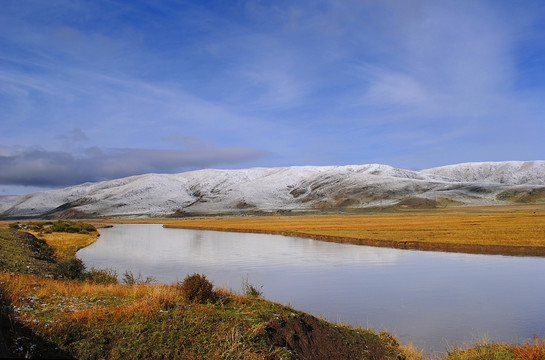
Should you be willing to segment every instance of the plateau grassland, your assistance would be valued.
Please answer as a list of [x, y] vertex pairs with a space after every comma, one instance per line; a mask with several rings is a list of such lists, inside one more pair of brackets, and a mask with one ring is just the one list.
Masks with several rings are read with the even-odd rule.
[[490, 254], [545, 256], [545, 205], [529, 206], [463, 208], [443, 210], [410, 210], [391, 213], [348, 215], [271, 216], [265, 217], [221, 217], [178, 219], [165, 221], [165, 227], [243, 232], [267, 233], [310, 238], [326, 241], [342, 242], [365, 245], [412, 249]]

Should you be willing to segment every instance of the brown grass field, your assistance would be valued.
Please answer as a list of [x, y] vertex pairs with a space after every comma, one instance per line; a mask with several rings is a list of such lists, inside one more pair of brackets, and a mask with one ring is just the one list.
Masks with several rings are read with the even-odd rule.
[[55, 249], [55, 254], [59, 260], [64, 260], [71, 257], [80, 249], [89, 246], [97, 240], [99, 234], [95, 232], [88, 234], [60, 233], [41, 233], [33, 231], [27, 231], [32, 234], [46, 241], [51, 247]]
[[266, 217], [232, 217], [198, 218], [156, 221], [164, 222], [166, 227], [242, 232], [268, 233], [311, 238], [327, 241], [343, 242], [366, 245], [414, 249], [493, 254], [545, 256], [545, 204], [534, 206], [487, 207], [424, 211], [412, 211], [393, 213], [357, 215], [322, 215]]

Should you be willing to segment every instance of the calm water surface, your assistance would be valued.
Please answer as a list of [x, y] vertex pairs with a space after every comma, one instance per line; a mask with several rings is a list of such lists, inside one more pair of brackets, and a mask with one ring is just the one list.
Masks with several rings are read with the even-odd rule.
[[531, 339], [534, 335], [545, 336], [545, 258], [494, 256], [414, 251], [331, 243], [274, 235], [235, 233], [173, 229], [166, 229], [159, 225], [124, 224], [100, 230], [102, 235], [96, 243], [79, 251], [78, 255], [88, 267], [115, 268], [121, 275], [127, 270], [147, 276], [152, 276], [160, 282], [170, 283], [182, 280], [190, 273], [203, 273], [216, 285], [241, 292], [241, 281], [247, 277], [252, 284], [261, 286], [265, 298], [291, 306], [327, 319], [365, 327], [388, 330], [405, 343], [410, 342], [430, 352], [442, 352], [450, 345], [472, 343], [484, 339], [501, 342], [518, 342]]

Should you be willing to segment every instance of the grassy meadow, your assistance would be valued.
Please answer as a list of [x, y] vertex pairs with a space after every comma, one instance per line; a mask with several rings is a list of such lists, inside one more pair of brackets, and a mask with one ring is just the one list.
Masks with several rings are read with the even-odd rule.
[[316, 215], [290, 216], [190, 218], [165, 221], [167, 227], [195, 229], [208, 229], [224, 231], [269, 233], [312, 238], [320, 240], [352, 243], [356, 244], [414, 249], [516, 255], [530, 255], [545, 256], [545, 205], [530, 207], [501, 207], [463, 208], [428, 211], [406, 211], [391, 213], [356, 215]]
[[[191, 287], [203, 296], [195, 298], [187, 289], [186, 282], [173, 284], [159, 284], [126, 275], [120, 283], [112, 271], [69, 267], [78, 262], [74, 252], [96, 241], [99, 233], [71, 221], [55, 231], [49, 222], [19, 230], [5, 222], [0, 225], [0, 356], [32, 357], [36, 358], [129, 359], [145, 358], [220, 359], [402, 359], [410, 360], [437, 359], [451, 360], [504, 359], [545, 359], [545, 341], [537, 339], [532, 343], [514, 345], [482, 343], [465, 348], [448, 348], [445, 354], [427, 357], [420, 350], [401, 345], [388, 333], [330, 323], [291, 308], [259, 298], [260, 293], [250, 292], [239, 294], [216, 288], [202, 279]], [[508, 246], [514, 249], [537, 247], [545, 248], [545, 207], [513, 207], [509, 208], [472, 208], [443, 211], [414, 211], [382, 214], [273, 217], [248, 217], [169, 219], [118, 219], [114, 222], [156, 222], [175, 227], [251, 232], [261, 232], [313, 237], [321, 240], [359, 243], [357, 239], [369, 239], [381, 246], [391, 246], [389, 242], [425, 242], [431, 244], [471, 244], [480, 248], [490, 246]], [[200, 283], [205, 283], [207, 292], [201, 290]]]

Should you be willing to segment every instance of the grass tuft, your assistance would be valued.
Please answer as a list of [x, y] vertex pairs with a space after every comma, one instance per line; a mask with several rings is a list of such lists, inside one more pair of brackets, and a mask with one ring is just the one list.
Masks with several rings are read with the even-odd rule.
[[123, 276], [122, 280], [124, 284], [129, 285], [149, 284], [155, 282], [156, 280], [152, 276], [148, 276], [145, 278], [143, 278], [140, 272], [136, 277], [132, 272], [132, 271], [127, 270], [123, 275]]
[[243, 294], [251, 298], [260, 298], [263, 294], [262, 290], [262, 286], [259, 286], [259, 288], [255, 286], [250, 283], [248, 277], [246, 277], [242, 282], [242, 288]]
[[456, 348], [448, 352], [444, 360], [545, 360], [545, 339], [535, 338], [533, 345], [528, 342], [519, 345], [503, 344], [499, 344], [483, 342], [466, 349]]
[[92, 268], [84, 273], [84, 280], [97, 284], [118, 284], [118, 278], [117, 273], [115, 269], [98, 269]]
[[183, 295], [188, 301], [202, 304], [215, 301], [216, 296], [213, 290], [213, 284], [207, 280], [205, 275], [194, 273], [196, 274], [188, 275], [182, 282], [177, 285], [181, 291]]
[[81, 279], [84, 277], [85, 266], [81, 260], [77, 258], [72, 258], [70, 259], [64, 260], [58, 263], [56, 269], [56, 273], [57, 277], [70, 280]]

